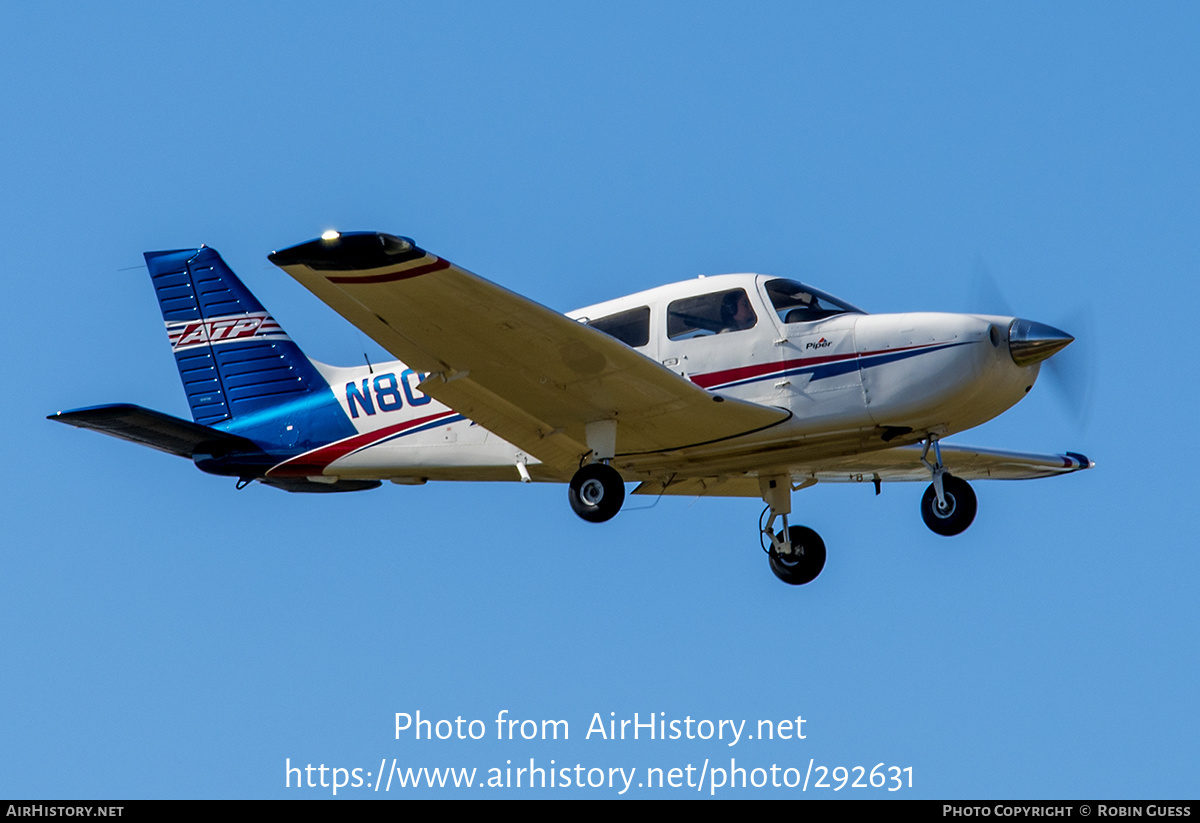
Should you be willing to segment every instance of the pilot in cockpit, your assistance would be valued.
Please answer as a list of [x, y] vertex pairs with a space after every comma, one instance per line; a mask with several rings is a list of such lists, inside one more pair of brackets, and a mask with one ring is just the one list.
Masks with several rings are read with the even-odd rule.
[[719, 333], [744, 330], [753, 327], [757, 319], [745, 292], [739, 289], [726, 294], [723, 299], [721, 309], [722, 327]]

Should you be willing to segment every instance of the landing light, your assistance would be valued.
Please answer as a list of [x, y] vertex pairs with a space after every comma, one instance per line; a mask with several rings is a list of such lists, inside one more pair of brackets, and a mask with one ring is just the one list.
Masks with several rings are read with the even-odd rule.
[[338, 231], [330, 229], [322, 233], [321, 239], [325, 241], [333, 241], [339, 239], [340, 235]]

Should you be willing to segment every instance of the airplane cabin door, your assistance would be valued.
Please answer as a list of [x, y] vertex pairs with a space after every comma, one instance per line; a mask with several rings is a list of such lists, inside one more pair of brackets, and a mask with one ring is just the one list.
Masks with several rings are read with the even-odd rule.
[[867, 413], [855, 339], [856, 314], [822, 300], [823, 296], [794, 281], [764, 278], [763, 289], [780, 332], [775, 345], [781, 368], [774, 387], [787, 402], [798, 419], [818, 423], [824, 421], [842, 423], [846, 429], [872, 425]]

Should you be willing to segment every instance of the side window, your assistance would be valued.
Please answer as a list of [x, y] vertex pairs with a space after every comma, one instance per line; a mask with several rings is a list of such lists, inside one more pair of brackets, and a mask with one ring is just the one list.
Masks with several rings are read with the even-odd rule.
[[645, 346], [649, 342], [650, 326], [650, 307], [641, 307], [589, 321], [587, 325], [602, 331], [634, 348]]
[[744, 289], [741, 288], [673, 301], [668, 307], [667, 334], [670, 339], [677, 340], [743, 330], [753, 328], [757, 322], [757, 317]]

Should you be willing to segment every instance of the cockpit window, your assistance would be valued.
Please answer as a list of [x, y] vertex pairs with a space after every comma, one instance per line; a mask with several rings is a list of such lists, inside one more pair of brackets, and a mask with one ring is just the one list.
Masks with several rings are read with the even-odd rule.
[[843, 313], [864, 313], [860, 309], [822, 292], [795, 281], [783, 279], [777, 279], [766, 282], [765, 288], [768, 296], [781, 321], [785, 323], [811, 322]]
[[668, 305], [667, 334], [670, 339], [677, 340], [744, 330], [752, 328], [757, 324], [757, 316], [744, 289], [739, 288], [726, 291], [673, 301]]
[[649, 342], [650, 326], [650, 307], [641, 307], [588, 321], [587, 325], [602, 331], [634, 348], [645, 346]]

